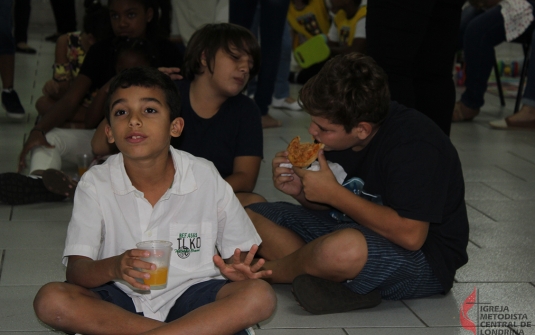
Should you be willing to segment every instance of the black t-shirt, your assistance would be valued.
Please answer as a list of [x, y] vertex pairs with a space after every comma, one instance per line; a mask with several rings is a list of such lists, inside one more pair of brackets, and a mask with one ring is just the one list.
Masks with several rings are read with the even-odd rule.
[[192, 108], [189, 97], [190, 87], [190, 82], [186, 80], [175, 81], [181, 94], [182, 106], [182, 116], [185, 122], [183, 131], [180, 137], [172, 138], [171, 145], [176, 148], [190, 153], [196, 156], [205, 158], [213, 162], [222, 177], [225, 178], [233, 173], [234, 158], [240, 156], [254, 156], [263, 157], [263, 137], [260, 112], [255, 103], [249, 98], [242, 94], [227, 99], [214, 116], [208, 119], [201, 118]]
[[368, 145], [363, 150], [356, 152], [351, 150], [326, 152], [326, 158], [330, 161], [339, 163], [349, 175], [345, 178], [358, 177], [364, 181], [363, 192], [380, 196], [383, 204], [395, 210], [401, 217], [430, 222], [428, 236], [421, 249], [446, 293], [451, 289], [456, 270], [467, 262], [468, 258], [466, 250], [469, 230], [464, 194], [464, 182], [460, 161], [456, 150], [447, 136], [428, 118], [417, 111], [392, 102], [388, 116]]
[[[96, 43], [90, 48], [85, 57], [84, 61], [80, 70], [80, 74], [84, 74], [92, 80], [92, 89], [98, 89], [108, 82], [115, 74], [115, 58], [114, 53], [115, 37], [102, 40]], [[156, 38], [149, 41], [149, 43], [154, 43], [155, 65], [159, 67], [181, 67], [183, 60], [183, 55], [178, 46], [166, 39], [160, 38]]]

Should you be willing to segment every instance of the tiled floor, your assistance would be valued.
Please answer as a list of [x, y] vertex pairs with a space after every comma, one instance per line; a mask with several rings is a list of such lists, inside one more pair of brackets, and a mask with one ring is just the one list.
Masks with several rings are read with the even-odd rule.
[[[467, 192], [466, 197], [471, 227], [469, 250], [470, 262], [458, 272], [453, 290], [448, 295], [407, 301], [385, 301], [375, 309], [333, 315], [313, 316], [299, 308], [292, 296], [288, 285], [275, 285], [279, 300], [276, 312], [270, 319], [258, 325], [257, 335], [381, 334], [426, 334], [437, 335], [474, 333], [461, 328], [468, 323], [460, 319], [460, 310], [471, 293], [476, 292], [475, 301], [479, 304], [467, 313], [468, 318], [478, 323], [477, 334], [535, 334], [535, 196], [535, 132], [523, 131], [496, 131], [489, 128], [487, 121], [506, 115], [512, 110], [513, 101], [508, 99], [506, 108], [500, 108], [497, 98], [489, 95], [482, 113], [474, 122], [453, 125], [451, 138], [462, 159]], [[39, 287], [46, 282], [64, 280], [64, 269], [60, 262], [67, 226], [72, 208], [71, 202], [14, 206], [0, 205], [0, 334], [48, 334], [52, 332], [35, 318], [32, 307], [32, 300]], [[14, 171], [23, 139], [34, 122], [36, 114], [33, 105], [40, 93], [42, 85], [50, 76], [54, 49], [51, 43], [42, 42], [44, 37], [53, 31], [47, 27], [32, 27], [30, 44], [40, 49], [38, 55], [16, 55], [16, 86], [29, 116], [21, 123], [11, 122], [0, 112], [0, 172]], [[272, 114], [284, 122], [283, 128], [265, 130], [265, 157], [256, 191], [271, 200], [288, 200], [271, 186], [269, 161], [277, 151], [285, 148], [288, 141], [297, 134], [307, 139], [308, 118], [306, 113], [272, 110]], [[490, 317], [495, 321], [515, 322], [509, 326], [485, 324]], [[499, 306], [502, 311], [488, 312], [489, 306]], [[520, 314], [516, 320], [507, 319], [512, 315]]]

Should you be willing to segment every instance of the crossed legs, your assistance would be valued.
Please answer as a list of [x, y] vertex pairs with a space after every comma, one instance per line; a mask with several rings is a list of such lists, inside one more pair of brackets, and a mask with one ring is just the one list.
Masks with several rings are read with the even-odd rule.
[[360, 272], [366, 263], [368, 254], [367, 245], [364, 235], [360, 231], [350, 228], [338, 230], [320, 237], [308, 243], [304, 242], [302, 238], [288, 228], [282, 227], [250, 209], [246, 210], [263, 241], [259, 249], [258, 254], [267, 260], [263, 268], [274, 270], [271, 279], [271, 283], [290, 283], [298, 276], [302, 274], [309, 274], [313, 276], [338, 282], [355, 278]]
[[164, 323], [129, 312], [111, 303], [102, 300], [99, 295], [85, 288], [76, 285], [65, 283], [49, 283], [41, 288], [34, 301], [34, 309], [39, 319], [55, 329], [86, 334], [231, 334], [235, 333], [269, 317], [275, 308], [276, 298], [272, 288], [263, 280], [247, 280], [225, 284], [218, 292], [215, 301], [194, 310], [182, 317], [169, 323]]

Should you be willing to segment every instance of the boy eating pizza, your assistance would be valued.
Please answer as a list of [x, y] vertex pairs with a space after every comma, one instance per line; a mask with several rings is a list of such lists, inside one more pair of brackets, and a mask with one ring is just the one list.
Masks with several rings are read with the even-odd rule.
[[[300, 101], [311, 116], [309, 132], [316, 141], [324, 145], [318, 156], [320, 171], [284, 167], [290, 162], [287, 151], [279, 152], [272, 161], [274, 187], [297, 200], [300, 204], [261, 202], [248, 206], [247, 211], [264, 242], [257, 253], [267, 260], [263, 268], [274, 271], [270, 281], [276, 283], [292, 283], [294, 296], [307, 311], [317, 314], [332, 313], [376, 306], [384, 299], [400, 300], [447, 293], [451, 289], [456, 270], [467, 262], [468, 223], [464, 194], [464, 183], [459, 157], [448, 137], [429, 119], [419, 112], [390, 101], [386, 74], [371, 58], [357, 53], [336, 56], [326, 64], [319, 73], [305, 84], [300, 93]], [[326, 161], [340, 164], [348, 175], [340, 185]]]

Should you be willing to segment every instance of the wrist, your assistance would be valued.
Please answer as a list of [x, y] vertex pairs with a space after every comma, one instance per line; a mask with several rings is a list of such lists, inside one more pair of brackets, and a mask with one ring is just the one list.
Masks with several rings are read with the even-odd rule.
[[43, 136], [44, 138], [46, 135], [46, 134], [44, 130], [37, 128], [33, 127], [35, 128], [31, 129], [30, 133], [33, 132], [40, 132]]

